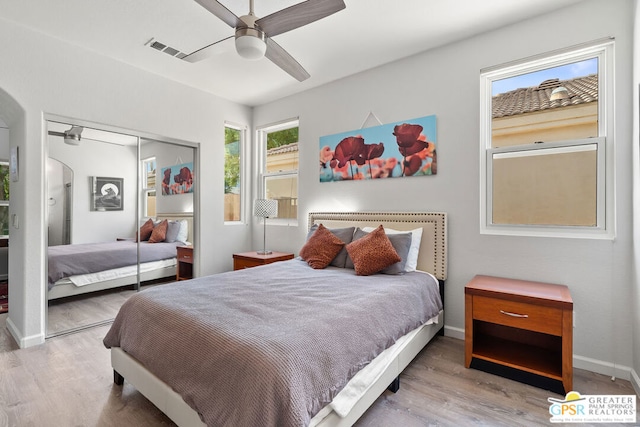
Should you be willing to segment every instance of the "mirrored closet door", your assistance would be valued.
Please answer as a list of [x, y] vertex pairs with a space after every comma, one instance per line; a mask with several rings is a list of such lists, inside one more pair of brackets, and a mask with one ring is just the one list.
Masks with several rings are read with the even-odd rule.
[[193, 242], [194, 147], [142, 138], [138, 136], [54, 121], [48, 121], [47, 199], [48, 233], [47, 333], [49, 337], [111, 322], [126, 299], [141, 289], [176, 281], [178, 247]]

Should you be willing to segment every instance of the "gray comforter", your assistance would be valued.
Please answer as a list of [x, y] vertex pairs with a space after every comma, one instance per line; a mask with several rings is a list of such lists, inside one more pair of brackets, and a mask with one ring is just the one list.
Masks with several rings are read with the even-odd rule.
[[[137, 256], [137, 243], [132, 239], [128, 240], [109, 242], [52, 246], [48, 248], [48, 281], [50, 289], [57, 280], [74, 275], [92, 273], [136, 264]], [[158, 243], [140, 242], [140, 263], [163, 260], [176, 257], [176, 246], [182, 244], [177, 242], [171, 243], [162, 242]]]
[[438, 314], [442, 308], [437, 283], [430, 275], [418, 272], [396, 275], [356, 276], [353, 270], [334, 268], [315, 270], [299, 259], [151, 288], [132, 296], [122, 307], [104, 340], [105, 347], [120, 347], [180, 394], [189, 405], [197, 411], [208, 426], [279, 426], [303, 426], [342, 389], [352, 376], [401, 336]]

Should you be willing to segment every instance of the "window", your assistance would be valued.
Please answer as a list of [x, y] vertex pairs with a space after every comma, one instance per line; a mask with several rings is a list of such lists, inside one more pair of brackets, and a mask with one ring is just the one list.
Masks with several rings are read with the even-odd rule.
[[612, 93], [612, 73], [613, 41], [592, 44], [483, 71], [481, 75], [481, 232], [487, 234], [502, 234], [577, 237], [613, 237], [613, 141], [611, 127], [613, 123], [613, 103], [609, 100]]
[[258, 129], [258, 136], [262, 153], [261, 172], [261, 197], [278, 200], [278, 213], [277, 218], [297, 220], [298, 208], [298, 119]]
[[156, 217], [156, 161], [155, 156], [142, 160], [142, 170], [143, 174], [142, 179], [143, 203], [143, 212], [145, 217]]
[[225, 158], [224, 181], [224, 222], [234, 222], [241, 221], [242, 217], [242, 198], [241, 183], [242, 169], [241, 158], [242, 146], [244, 131], [237, 127], [227, 124], [225, 127]]
[[9, 202], [10, 174], [9, 163], [2, 161], [0, 164], [0, 180], [2, 187], [0, 190], [0, 236], [9, 236]]

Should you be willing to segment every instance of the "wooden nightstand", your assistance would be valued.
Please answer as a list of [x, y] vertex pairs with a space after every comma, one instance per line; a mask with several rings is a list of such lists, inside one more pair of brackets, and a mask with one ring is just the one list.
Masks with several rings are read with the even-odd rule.
[[259, 254], [255, 251], [251, 252], [233, 254], [234, 266], [234, 270], [238, 270], [248, 268], [264, 265], [279, 261], [289, 260], [294, 258], [294, 254], [291, 253], [273, 252], [267, 255], [263, 255]]
[[177, 257], [176, 280], [187, 280], [193, 278], [193, 246], [177, 246]]
[[465, 286], [465, 366], [480, 369], [564, 394], [572, 390], [572, 356], [573, 303], [567, 286], [486, 276], [476, 276]]

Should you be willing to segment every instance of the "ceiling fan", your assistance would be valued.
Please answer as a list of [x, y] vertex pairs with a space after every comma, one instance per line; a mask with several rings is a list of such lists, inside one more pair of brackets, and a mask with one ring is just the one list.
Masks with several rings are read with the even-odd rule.
[[70, 145], [79, 145], [81, 140], [81, 135], [84, 128], [80, 126], [72, 126], [70, 129], [63, 132], [52, 131], [48, 131], [48, 134], [54, 136], [59, 136], [64, 138], [64, 142]]
[[343, 0], [308, 0], [291, 6], [261, 18], [256, 17], [254, 13], [254, 0], [250, 0], [249, 14], [238, 17], [218, 1], [214, 0], [194, 0], [199, 4], [227, 24], [235, 29], [235, 35], [223, 39], [187, 55], [183, 59], [189, 62], [197, 62], [210, 56], [217, 45], [234, 37], [236, 50], [240, 56], [246, 59], [256, 60], [265, 56], [283, 70], [299, 81], [303, 81], [310, 77], [309, 73], [288, 53], [271, 38], [275, 36], [303, 26], [333, 14], [347, 7]]

